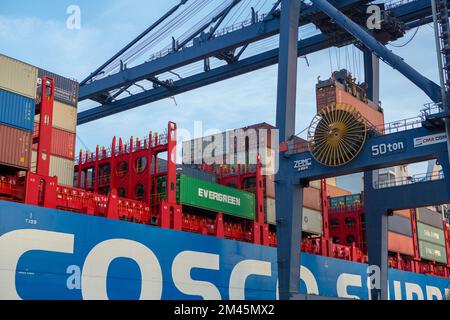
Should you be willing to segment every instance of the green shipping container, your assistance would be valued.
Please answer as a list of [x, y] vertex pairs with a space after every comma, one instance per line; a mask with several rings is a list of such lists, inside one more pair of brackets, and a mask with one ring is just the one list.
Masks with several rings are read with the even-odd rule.
[[330, 198], [330, 204], [331, 208], [341, 207], [339, 206], [341, 205], [345, 205], [346, 201], [345, 197], [332, 197], [334, 198]]
[[352, 206], [356, 204], [361, 202], [361, 195], [359, 194], [355, 194], [351, 195], [345, 196], [345, 202], [346, 206]]
[[191, 177], [182, 174], [180, 178], [181, 190], [181, 202], [182, 204], [222, 213], [232, 215], [251, 220], [255, 220], [255, 196], [251, 193], [227, 187]]
[[419, 240], [430, 242], [441, 246], [445, 246], [445, 238], [444, 231], [440, 229], [418, 222], [417, 225], [417, 231]]
[[419, 249], [420, 257], [423, 259], [427, 260], [434, 261], [446, 264], [447, 262], [446, 248], [441, 246], [430, 243], [426, 241], [419, 241]]

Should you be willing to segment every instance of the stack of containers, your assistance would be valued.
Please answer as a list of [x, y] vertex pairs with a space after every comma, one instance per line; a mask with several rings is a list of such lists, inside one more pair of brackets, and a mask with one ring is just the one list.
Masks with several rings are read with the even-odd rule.
[[[51, 152], [50, 159], [50, 176], [57, 176], [59, 185], [73, 186], [74, 178], [74, 163], [76, 136], [77, 114], [77, 106], [79, 86], [77, 82], [45, 70], [39, 68], [38, 75], [39, 79], [38, 82], [42, 82], [43, 77], [49, 77], [55, 80], [55, 95], [53, 111]], [[36, 171], [38, 143], [33, 145], [32, 171]], [[39, 135], [37, 130], [39, 127], [40, 115], [35, 115], [35, 138]], [[40, 97], [41, 85], [38, 90], [38, 100]]]
[[444, 223], [441, 214], [427, 208], [419, 208], [416, 210], [417, 224], [417, 231], [420, 257], [425, 260], [433, 261], [445, 264], [447, 263], [447, 256], [446, 249]]
[[414, 247], [413, 233], [411, 217], [411, 210], [409, 209], [404, 210], [394, 211], [394, 215], [388, 218], [388, 249], [390, 252], [403, 254], [404, 255], [413, 257], [415, 252]]
[[0, 173], [21, 170], [29, 170], [30, 166], [33, 122], [35, 112], [36, 88], [38, 70], [32, 66], [0, 54]]
[[330, 201], [329, 201], [331, 209], [332, 208], [340, 208], [341, 206], [352, 207], [350, 206], [362, 205], [362, 199], [361, 194], [351, 194], [347, 195], [334, 197], [330, 197]]
[[[311, 234], [318, 235], [323, 235], [323, 230], [321, 197], [321, 193], [320, 189], [311, 187], [304, 189], [303, 200], [303, 220], [302, 227], [303, 231]], [[268, 224], [276, 225], [276, 213], [275, 198], [266, 197], [265, 201], [265, 205], [266, 219]]]

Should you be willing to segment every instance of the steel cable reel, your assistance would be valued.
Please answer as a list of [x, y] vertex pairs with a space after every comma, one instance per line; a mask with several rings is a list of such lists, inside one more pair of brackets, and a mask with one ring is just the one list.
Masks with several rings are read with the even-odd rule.
[[308, 131], [308, 144], [310, 152], [317, 161], [322, 164], [331, 167], [336, 167], [344, 165], [356, 158], [362, 149], [366, 140], [367, 134], [367, 128], [366, 121], [359, 112], [355, 110], [352, 106], [345, 104], [337, 104], [333, 103], [321, 110], [312, 121]]

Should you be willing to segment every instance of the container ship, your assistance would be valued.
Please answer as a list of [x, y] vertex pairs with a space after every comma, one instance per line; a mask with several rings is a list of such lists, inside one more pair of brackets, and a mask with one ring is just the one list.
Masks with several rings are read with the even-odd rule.
[[[267, 169], [274, 160], [272, 126], [266, 123], [249, 126], [240, 131], [256, 133], [254, 139], [247, 137], [242, 144], [206, 159], [197, 155], [213, 137], [183, 142], [183, 160], [176, 160], [177, 125], [169, 121], [166, 132], [161, 134], [150, 132], [147, 137], [125, 139], [113, 137], [110, 147], [97, 147], [95, 151], [75, 151], [78, 82], [0, 54], [0, 299], [55, 300], [102, 299], [187, 300], [208, 299], [213, 300], [278, 299], [275, 175]], [[355, 299], [369, 299], [364, 213], [364, 193], [354, 194], [340, 188], [334, 178], [312, 182], [304, 194], [302, 253], [300, 284], [302, 292], [314, 295]], [[389, 296], [391, 300], [443, 300], [450, 295], [450, 228], [437, 207], [397, 210], [389, 220]], [[364, 87], [356, 83], [347, 71], [342, 70], [316, 85], [318, 112], [329, 104], [353, 106], [377, 128], [385, 124], [382, 109], [366, 97]], [[378, 171], [379, 183], [394, 183], [407, 174], [405, 166]], [[242, 158], [240, 164], [228, 165], [222, 161], [229, 155]], [[225, 132], [217, 136], [224, 142], [235, 132]], [[299, 147], [306, 141], [298, 138]]]

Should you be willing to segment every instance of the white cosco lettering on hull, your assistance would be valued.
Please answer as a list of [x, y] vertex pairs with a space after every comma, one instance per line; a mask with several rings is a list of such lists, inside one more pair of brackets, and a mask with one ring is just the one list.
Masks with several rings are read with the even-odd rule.
[[[118, 258], [128, 258], [134, 260], [141, 270], [141, 288], [140, 299], [151, 300], [158, 300], [162, 298], [163, 284], [168, 280], [164, 278], [158, 258], [151, 249], [141, 243], [126, 239], [112, 239], [101, 242], [90, 251], [85, 260], [81, 271], [75, 266], [68, 266], [71, 273], [68, 288], [75, 289], [80, 285], [83, 298], [93, 300], [108, 300], [107, 287], [107, 277], [109, 267], [112, 261]], [[0, 299], [22, 299], [17, 292], [15, 280], [17, 265], [21, 256], [28, 252], [35, 251], [44, 251], [68, 254], [74, 254], [75, 235], [71, 234], [28, 229], [13, 231], [0, 236]], [[191, 278], [191, 269], [196, 268], [220, 271], [220, 255], [194, 251], [182, 251], [173, 259], [171, 274], [174, 285], [181, 292], [187, 295], [200, 296], [205, 299], [216, 300], [223, 299], [219, 290], [212, 282], [195, 280]], [[272, 276], [272, 262], [257, 260], [242, 260], [233, 267], [229, 281], [229, 299], [245, 299], [245, 284], [248, 277], [253, 276], [268, 277]], [[442, 299], [447, 290], [443, 293], [439, 288], [427, 285], [425, 290], [415, 283], [394, 281], [394, 299], [401, 299], [403, 286], [407, 299]], [[337, 279], [336, 288], [339, 297], [359, 299], [361, 297], [349, 294], [350, 288], [363, 287], [362, 275], [342, 273]], [[308, 268], [301, 266], [301, 278], [305, 284], [307, 292], [311, 294], [320, 294], [318, 283], [313, 273]], [[278, 284], [274, 290], [278, 292]]]

